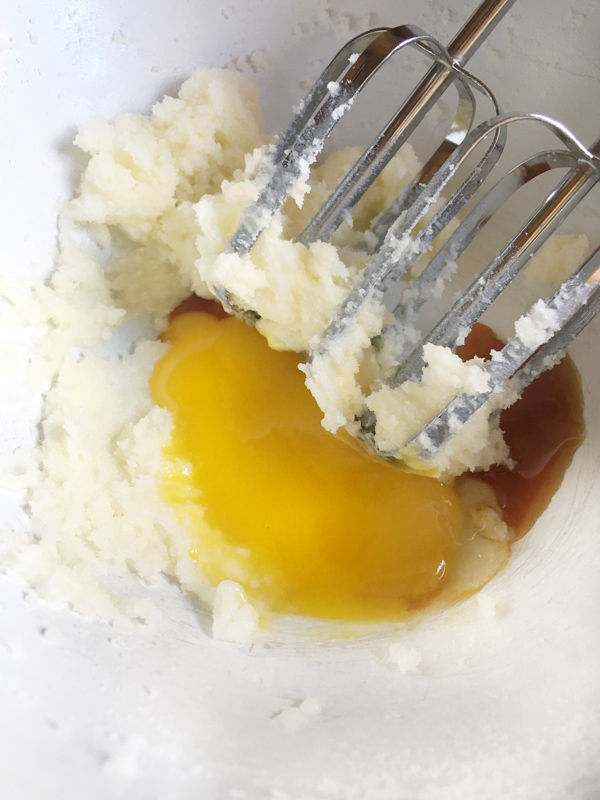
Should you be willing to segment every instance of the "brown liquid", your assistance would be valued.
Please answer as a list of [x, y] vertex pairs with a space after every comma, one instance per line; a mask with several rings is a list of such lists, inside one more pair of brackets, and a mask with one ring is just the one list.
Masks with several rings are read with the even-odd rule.
[[229, 315], [218, 301], [202, 298], [196, 295], [191, 295], [182, 301], [170, 314], [169, 319], [172, 320], [183, 313], [194, 312], [202, 312], [211, 314], [218, 319], [223, 319]]
[[[523, 393], [519, 400], [501, 414], [500, 424], [515, 464], [513, 471], [499, 465], [477, 475], [493, 488], [505, 522], [512, 528], [517, 539], [525, 534], [545, 509], [560, 485], [574, 454], [584, 439], [583, 398], [579, 374], [570, 357], [566, 356], [560, 363], [537, 378]], [[500, 350], [504, 343], [486, 325], [476, 324], [458, 354], [465, 360], [476, 356], [487, 358], [492, 350]]]

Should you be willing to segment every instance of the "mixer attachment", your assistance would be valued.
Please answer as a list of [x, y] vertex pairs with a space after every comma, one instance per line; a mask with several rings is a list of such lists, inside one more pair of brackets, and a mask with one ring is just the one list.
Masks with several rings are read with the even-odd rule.
[[[362, 316], [375, 306], [393, 312], [395, 322], [369, 336], [362, 350], [382, 348], [386, 342], [399, 342], [396, 366], [379, 379], [378, 386], [398, 387], [407, 381], [419, 381], [425, 360], [423, 348], [430, 344], [454, 349], [461, 344], [474, 323], [509, 284], [532, 255], [600, 178], [600, 139], [587, 150], [563, 125], [541, 114], [503, 114], [491, 90], [464, 68], [464, 64], [515, 0], [485, 0], [447, 48], [415, 25], [375, 29], [355, 37], [339, 51], [300, 105], [257, 178], [258, 199], [242, 213], [239, 227], [225, 248], [227, 252], [245, 255], [294, 189], [307, 175], [331, 132], [383, 64], [404, 47], [415, 47], [433, 63], [425, 77], [354, 165], [296, 240], [307, 246], [316, 241], [328, 241], [386, 165], [445, 91], [453, 85], [459, 97], [455, 116], [444, 139], [406, 189], [373, 222], [364, 240], [373, 257], [314, 348], [306, 368], [307, 381], [327, 418], [335, 391], [320, 391], [316, 374], [333, 373], [346, 357], [346, 345]], [[368, 442], [381, 456], [398, 458], [414, 468], [422, 469], [487, 401], [501, 393], [513, 399], [542, 371], [558, 361], [564, 349], [600, 309], [600, 248], [546, 301], [539, 301], [516, 324], [516, 335], [484, 365], [486, 391], [458, 394], [409, 441], [381, 448], [376, 441], [377, 417], [366, 403], [352, 420], [339, 411], [331, 430], [343, 425]], [[416, 314], [428, 297], [437, 292], [463, 252], [511, 195], [538, 175], [557, 168], [568, 169], [566, 176], [425, 338], [407, 354], [406, 347]], [[509, 126], [524, 121], [549, 128], [564, 147], [535, 154], [512, 169], [480, 198], [457, 228], [457, 214], [482, 192], [478, 192], [503, 153]], [[214, 287], [223, 305], [253, 323], [259, 318], [255, 311], [239, 307], [226, 289]], [[417, 278], [412, 278], [413, 267], [441, 233], [445, 243]], [[493, 117], [473, 129], [478, 99], [491, 103]], [[453, 179], [459, 184], [445, 201], [442, 194]]]
[[[482, 197], [415, 280], [402, 280], [420, 254], [426, 251], [435, 237], [452, 216], [453, 198], [446, 202], [418, 233], [414, 231], [424, 214], [408, 216], [389, 229], [387, 242], [374, 259], [378, 269], [369, 268], [352, 291], [313, 354], [313, 365], [330, 357], [336, 342], [355, 322], [361, 306], [360, 298], [384, 297], [387, 288], [400, 283], [404, 288], [393, 310], [397, 329], [407, 329], [448, 265], [454, 263], [515, 191], [540, 175], [554, 169], [569, 169], [554, 189], [421, 342], [385, 380], [393, 388], [407, 381], [418, 381], [424, 365], [424, 346], [431, 344], [454, 349], [462, 343], [475, 322], [511, 282], [526, 263], [600, 179], [600, 137], [588, 150], [563, 125], [541, 114], [501, 114], [477, 127], [449, 158], [423, 193], [430, 201], [434, 192], [437, 197], [476, 147], [494, 131], [525, 121], [543, 126], [553, 132], [566, 148], [536, 153], [510, 170]], [[381, 455], [400, 457], [415, 464], [436, 454], [491, 397], [501, 392], [514, 400], [539, 374], [559, 361], [565, 349], [600, 310], [600, 247], [569, 276], [548, 300], [535, 303], [515, 324], [515, 334], [483, 367], [489, 388], [484, 392], [458, 395], [408, 443], [397, 451], [389, 450]], [[361, 416], [362, 436], [374, 444], [375, 416], [369, 411]], [[398, 243], [398, 252], [390, 256], [390, 239]]]
[[[278, 139], [268, 162], [255, 181], [261, 189], [258, 199], [244, 211], [238, 229], [227, 244], [226, 251], [241, 254], [248, 252], [260, 234], [300, 180], [308, 175], [309, 167], [316, 159], [334, 128], [352, 106], [369, 81], [389, 59], [404, 48], [413, 47], [432, 62], [432, 66], [416, 88], [351, 169], [297, 239], [307, 245], [315, 241], [328, 241], [336, 229], [429, 111], [450, 86], [454, 85], [459, 96], [455, 117], [444, 140], [385, 218], [380, 219], [377, 233], [382, 240], [385, 235], [385, 227], [410, 206], [422, 186], [426, 185], [446, 159], [464, 139], [472, 126], [476, 110], [476, 96], [488, 97], [496, 114], [501, 109], [489, 88], [462, 68], [516, 0], [484, 0], [446, 49], [439, 41], [415, 25], [373, 29], [355, 37], [340, 50], [302, 101], [290, 123]], [[486, 163], [488, 173], [502, 151], [498, 143], [490, 149]]]

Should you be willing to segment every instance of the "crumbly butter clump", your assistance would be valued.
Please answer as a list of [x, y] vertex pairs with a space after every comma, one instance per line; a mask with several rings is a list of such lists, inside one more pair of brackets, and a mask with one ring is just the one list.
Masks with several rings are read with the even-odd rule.
[[242, 586], [232, 580], [222, 580], [217, 587], [213, 607], [213, 623], [212, 632], [215, 639], [241, 644], [251, 645], [258, 625], [258, 613], [248, 600]]
[[194, 240], [200, 233], [194, 208], [200, 198], [219, 194], [222, 183], [244, 173], [246, 155], [265, 145], [256, 90], [235, 72], [208, 70], [194, 74], [181, 88], [178, 98], [164, 98], [148, 116], [124, 114], [110, 124], [98, 119], [79, 132], [76, 142], [90, 156], [77, 196], [64, 207], [59, 219], [59, 256], [47, 285], [33, 286], [29, 292], [8, 286], [3, 316], [7, 328], [30, 331], [34, 346], [26, 378], [29, 393], [32, 386], [45, 394], [39, 443], [18, 450], [0, 475], [2, 485], [29, 508], [30, 530], [17, 520], [7, 524], [0, 541], [2, 563], [20, 574], [44, 597], [53, 602], [67, 602], [83, 612], [110, 618], [150, 619], [156, 611], [143, 589], [166, 573], [206, 603], [215, 598], [190, 554], [189, 533], [160, 493], [164, 467], [161, 448], [173, 430], [170, 414], [152, 404], [148, 380], [166, 347], [155, 339], [173, 308], [195, 288], [207, 296], [208, 291], [194, 266], [199, 254]]
[[[449, 402], [462, 393], [475, 394], [484, 392], [489, 389], [487, 374], [481, 369], [481, 359], [473, 359], [466, 363], [447, 348], [427, 344], [424, 348], [425, 367], [420, 381], [407, 381], [396, 387], [384, 387], [373, 392], [367, 400], [367, 407], [376, 414], [378, 422], [374, 441], [381, 452], [396, 452], [410, 441]], [[490, 408], [489, 403], [478, 410], [453, 438], [451, 446], [444, 448], [428, 462], [428, 466], [439, 474], [452, 476], [477, 469], [486, 469], [495, 463], [508, 463], [509, 452], [497, 423], [489, 423]]]
[[220, 193], [204, 196], [194, 208], [199, 234], [195, 240], [197, 251], [191, 286], [200, 295], [225, 289], [234, 305], [255, 312], [260, 318], [255, 325], [275, 349], [310, 351], [313, 342], [328, 324], [346, 296], [356, 277], [368, 261], [361, 230], [406, 184], [419, 164], [411, 149], [395, 160], [389, 173], [383, 176], [357, 207], [354, 220], [355, 229], [343, 224], [331, 243], [315, 242], [309, 248], [293, 240], [358, 156], [358, 149], [341, 150], [313, 169], [309, 186], [293, 194], [260, 237], [248, 255], [223, 253], [224, 246], [237, 227], [241, 211], [257, 197], [257, 189], [252, 181], [268, 152], [264, 147], [247, 159], [245, 172], [236, 172], [234, 180], [223, 182]]
[[586, 234], [581, 234], [576, 236], [571, 234], [554, 234], [531, 258], [525, 270], [525, 285], [532, 286], [545, 283], [557, 288], [573, 271], [574, 266], [583, 263], [590, 250], [590, 244]]
[[[256, 90], [233, 71], [204, 70], [184, 82], [177, 98], [166, 97], [146, 115], [123, 114], [110, 123], [97, 119], [80, 131], [75, 142], [89, 157], [77, 196], [66, 205], [59, 220], [59, 254], [54, 272], [47, 285], [33, 287], [29, 293], [10, 289], [6, 326], [34, 331], [35, 347], [25, 385], [45, 392], [40, 442], [16, 453], [1, 482], [29, 506], [32, 534], [15, 524], [2, 538], [2, 559], [49, 600], [70, 603], [84, 612], [149, 619], [154, 612], [137, 579], [152, 585], [163, 574], [174, 576], [185, 589], [210, 603], [215, 597], [190, 554], [188, 532], [159, 492], [162, 475], [161, 445], [170, 437], [172, 421], [167, 412], [152, 405], [148, 381], [165, 347], [155, 337], [165, 327], [170, 311], [191, 292], [207, 297], [224, 287], [236, 303], [259, 314], [258, 328], [275, 348], [311, 351], [368, 259], [362, 236], [371, 219], [393, 199], [419, 167], [413, 152], [405, 147], [357, 207], [352, 227], [344, 223], [330, 244], [316, 243], [309, 248], [292, 241], [356, 157], [356, 151], [340, 151], [312, 171], [310, 184], [288, 201], [247, 257], [222, 253], [224, 243], [235, 230], [241, 210], [255, 197], [254, 177], [269, 151], [269, 140], [262, 132]], [[312, 367], [308, 383], [323, 408], [327, 428], [352, 427], [366, 397], [391, 365], [379, 362], [368, 345], [387, 320], [383, 307], [373, 300], [337, 352], [334, 369]], [[429, 390], [424, 386], [375, 391], [370, 402], [381, 421], [381, 444], [398, 436], [398, 425], [420, 426], [418, 414], [399, 422], [399, 408], [420, 409]], [[257, 621], [234, 583], [216, 590], [215, 636], [249, 643]], [[467, 384], [477, 380], [477, 365], [460, 367], [453, 358], [454, 391], [464, 376]], [[430, 369], [447, 361], [448, 353], [431, 358]], [[502, 457], [502, 443], [494, 441], [492, 445]], [[475, 455], [467, 466], [482, 465]], [[485, 434], [483, 420], [476, 436]]]

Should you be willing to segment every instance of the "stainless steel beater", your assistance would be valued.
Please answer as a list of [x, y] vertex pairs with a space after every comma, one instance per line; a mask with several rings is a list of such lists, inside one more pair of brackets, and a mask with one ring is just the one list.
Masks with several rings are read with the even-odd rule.
[[[417, 47], [433, 64], [413, 93], [357, 161], [297, 239], [306, 245], [318, 240], [327, 241], [403, 143], [450, 85], [454, 85], [459, 96], [455, 118], [443, 142], [396, 201], [372, 223], [370, 240], [378, 243], [371, 260], [310, 356], [313, 364], [328, 358], [334, 345], [356, 321], [358, 313], [373, 298], [388, 299], [394, 289], [393, 313], [399, 328], [410, 323], [449, 263], [456, 260], [513, 192], [541, 174], [558, 168], [569, 172], [421, 343], [397, 367], [387, 383], [393, 386], [419, 378], [423, 365], [423, 344], [431, 343], [455, 348], [478, 318], [516, 276], [520, 268], [600, 179], [600, 138], [588, 150], [561, 124], [541, 114], [504, 114], [490, 89], [463, 68], [465, 63], [513, 4], [512, 0], [484, 0], [447, 49], [415, 25], [376, 29], [359, 35], [342, 48], [311, 89], [278, 142], [266, 167], [258, 174], [259, 198], [242, 214], [240, 225], [226, 247], [228, 252], [247, 253], [310, 163], [314, 162], [328, 136], [373, 75], [395, 53], [406, 46]], [[546, 302], [539, 301], [527, 314], [536, 321], [537, 335], [526, 340], [516, 335], [485, 365], [490, 391], [457, 396], [408, 445], [413, 457], [426, 458], [437, 452], [490, 397], [506, 385], [519, 392], [557, 358], [600, 309], [600, 247]], [[533, 155], [517, 165], [484, 194], [416, 280], [407, 280], [408, 270], [478, 191], [503, 152], [509, 126], [523, 121], [552, 130], [562, 146]], [[484, 152], [477, 163], [432, 217], [427, 214], [452, 179], [459, 177], [466, 161], [482, 145]], [[490, 101], [494, 115], [473, 130], [477, 96]], [[373, 446], [376, 420], [372, 412], [365, 411], [360, 418], [362, 436]], [[224, 290], [219, 294], [222, 303], [253, 322], [257, 313], [237, 308], [231, 297]], [[402, 452], [384, 452], [384, 456], [400, 457]]]

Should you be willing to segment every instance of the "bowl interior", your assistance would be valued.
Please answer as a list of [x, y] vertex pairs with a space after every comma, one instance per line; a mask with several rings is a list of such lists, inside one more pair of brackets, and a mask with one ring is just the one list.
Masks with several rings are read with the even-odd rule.
[[[600, 792], [598, 763], [600, 643], [597, 636], [600, 494], [600, 370], [600, 319], [571, 348], [584, 383], [588, 435], [552, 504], [530, 533], [516, 545], [509, 565], [484, 590], [497, 612], [475, 597], [413, 627], [375, 630], [371, 636], [344, 642], [295, 635], [288, 629], [269, 644], [248, 650], [211, 640], [199, 615], [177, 588], [167, 583], [149, 591], [158, 596], [165, 612], [155, 626], [115, 626], [48, 607], [11, 578], [0, 576], [0, 664], [3, 706], [0, 764], [12, 798], [85, 797], [294, 798], [504, 797], [589, 798]], [[260, 0], [223, 6], [207, 0], [88, 2], [79, 5], [62, 0], [7, 9], [0, 51], [6, 150], [2, 217], [7, 224], [0, 243], [4, 278], [25, 285], [45, 279], [52, 267], [58, 201], [69, 196], [80, 169], [72, 142], [77, 127], [97, 115], [109, 117], [122, 110], [143, 111], [166, 92], [173, 92], [194, 68], [235, 63], [259, 85], [267, 129], [280, 130], [310, 81], [345, 40], [368, 27], [414, 22], [447, 42], [475, 5], [374, 1], [368, 13], [354, 2]], [[518, 3], [470, 64], [472, 71], [495, 87], [506, 109], [543, 111], [562, 120], [587, 144], [600, 129], [600, 58], [596, 44], [600, 30], [600, 7], [588, 0], [570, 6], [558, 0]], [[40, 399], [31, 396], [24, 404], [1, 411], [0, 454], [33, 436]], [[407, 674], [386, 662], [390, 640], [422, 656], [419, 674]], [[5, 495], [1, 514], [25, 524], [23, 512]], [[376, 91], [365, 100], [375, 108], [382, 97]], [[264, 62], [247, 56], [263, 50]]]

